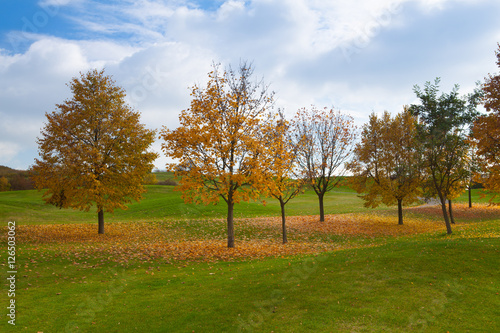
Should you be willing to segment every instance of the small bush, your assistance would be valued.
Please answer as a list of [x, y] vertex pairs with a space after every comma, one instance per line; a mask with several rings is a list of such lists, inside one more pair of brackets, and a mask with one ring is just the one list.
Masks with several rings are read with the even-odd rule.
[[177, 182], [172, 179], [168, 179], [161, 181], [157, 182], [157, 185], [165, 185], [176, 186], [178, 185]]
[[157, 184], [157, 180], [156, 175], [155, 175], [151, 173], [149, 174], [148, 174], [144, 177], [143, 182], [144, 185], [153, 185]]

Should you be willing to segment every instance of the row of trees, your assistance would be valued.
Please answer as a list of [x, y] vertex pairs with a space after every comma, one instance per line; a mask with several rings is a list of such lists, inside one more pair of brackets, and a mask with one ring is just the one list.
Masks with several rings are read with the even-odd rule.
[[[481, 88], [466, 96], [459, 96], [457, 85], [450, 93], [439, 94], [439, 78], [433, 83], [427, 82], [423, 90], [417, 85], [413, 89], [421, 104], [406, 106], [402, 112], [393, 118], [386, 112], [380, 117], [372, 113], [369, 121], [363, 128], [361, 143], [356, 146], [354, 159], [348, 166], [354, 175], [353, 184], [356, 190], [361, 193], [367, 207], [375, 207], [382, 203], [389, 205], [397, 203], [399, 215], [399, 224], [403, 224], [402, 206], [413, 203], [423, 197], [437, 197], [440, 202], [448, 235], [452, 233], [451, 225], [453, 222], [452, 200], [469, 188], [469, 206], [470, 204], [470, 190], [475, 182], [481, 183], [492, 195], [490, 203], [494, 204], [500, 188], [500, 76], [489, 74]], [[482, 101], [488, 113], [482, 115], [477, 111], [477, 107]], [[500, 68], [500, 45], [497, 54], [497, 64]]]
[[[365, 201], [367, 207], [376, 207], [381, 203], [398, 206], [399, 224], [403, 224], [402, 207], [427, 197], [437, 197], [441, 204], [447, 232], [452, 233], [453, 216], [451, 202], [471, 185], [473, 176], [482, 180], [491, 161], [485, 161], [479, 147], [486, 147], [479, 137], [470, 132], [485, 134], [484, 122], [491, 123], [491, 116], [478, 117], [477, 107], [487, 90], [488, 84], [466, 96], [459, 96], [459, 87], [455, 86], [450, 93], [439, 93], [439, 78], [433, 83], [427, 82], [423, 89], [416, 85], [413, 90], [421, 103], [404, 107], [403, 112], [393, 117], [386, 111], [380, 118], [373, 113], [361, 133], [361, 142], [357, 143], [357, 130], [351, 117], [328, 109], [300, 109], [292, 120], [286, 120], [281, 111], [273, 112], [272, 105], [273, 97], [260, 82], [252, 85], [250, 81], [251, 69], [243, 64], [237, 73], [230, 69], [222, 72], [215, 65], [205, 90], [197, 86], [193, 88], [191, 108], [182, 111], [181, 126], [174, 130], [164, 127], [161, 134], [165, 154], [181, 162], [184, 167], [177, 172], [181, 179], [181, 190], [187, 202], [217, 203], [220, 197], [227, 203], [228, 247], [234, 247], [233, 203], [266, 195], [278, 198], [282, 211], [283, 239], [286, 243], [285, 204], [300, 192], [300, 186], [309, 185], [319, 198], [320, 221], [324, 221], [323, 199], [326, 193], [338, 185], [347, 170], [353, 174], [351, 183]], [[489, 180], [495, 177], [495, 171], [489, 171]], [[170, 168], [176, 171], [177, 165], [171, 164]], [[486, 184], [487, 189], [495, 189]]]
[[[468, 136], [482, 92], [478, 91], [466, 97], [459, 97], [457, 86], [451, 93], [438, 95], [438, 82], [426, 84], [423, 91], [416, 85], [415, 92], [422, 102], [418, 105], [411, 105], [393, 119], [387, 112], [380, 118], [373, 114], [361, 133], [361, 141], [352, 117], [327, 108], [321, 109], [314, 107], [300, 109], [291, 120], [285, 118], [283, 111], [274, 109], [274, 93], [261, 81], [251, 81], [253, 72], [250, 65], [243, 63], [236, 69], [221, 70], [219, 65], [214, 65], [205, 87], [192, 87], [190, 107], [179, 114], [180, 125], [177, 129], [161, 128], [162, 151], [177, 162], [167, 166], [179, 176], [179, 189], [186, 202], [216, 204], [222, 199], [227, 205], [227, 225], [228, 247], [234, 247], [234, 205], [241, 201], [273, 197], [279, 200], [282, 209], [283, 241], [286, 242], [285, 205], [298, 194], [303, 186], [310, 186], [318, 196], [320, 220], [324, 221], [324, 195], [338, 185], [347, 171], [354, 173], [354, 186], [370, 206], [398, 203], [402, 223], [401, 207], [414, 201], [424, 194], [438, 196], [442, 204], [447, 230], [451, 232], [444, 203], [458, 194], [473, 171], [469, 156], [474, 141], [486, 187], [497, 191], [498, 163], [496, 151], [486, 145], [498, 147], [498, 87], [497, 76], [491, 76], [483, 88], [487, 109], [493, 113], [479, 117], [472, 129], [474, 135]], [[39, 140], [40, 157], [32, 168], [33, 178], [39, 189], [46, 188], [45, 201], [60, 207], [70, 207], [87, 210], [93, 205], [97, 206], [100, 233], [104, 232], [103, 212], [125, 207], [127, 203], [141, 198], [142, 186], [158, 154], [148, 151], [156, 134], [139, 123], [139, 114], [128, 107], [124, 100], [125, 92], [101, 71], [93, 70], [70, 82], [74, 97], [57, 106], [57, 110], [47, 115], [48, 121]], [[490, 134], [482, 135], [490, 127]]]
[[166, 155], [180, 162], [169, 166], [171, 170], [175, 170], [180, 179], [180, 189], [186, 202], [217, 204], [221, 198], [227, 203], [227, 227], [228, 247], [234, 247], [234, 205], [240, 201], [271, 196], [279, 200], [282, 214], [283, 242], [287, 242], [285, 222], [285, 205], [299, 193], [303, 185], [307, 184], [312, 187], [319, 199], [320, 221], [324, 221], [324, 195], [338, 184], [346, 170], [343, 166], [352, 154], [356, 138], [356, 128], [351, 117], [330, 109], [300, 109], [292, 121], [287, 120], [281, 110], [274, 111], [274, 95], [261, 81], [251, 82], [252, 67], [243, 63], [236, 72], [230, 68], [222, 72], [217, 64], [213, 66], [206, 88], [193, 87], [191, 107], [180, 114], [180, 127], [173, 130], [163, 127], [161, 137], [164, 141], [162, 148]]
[[[458, 85], [449, 93], [439, 94], [439, 78], [433, 84], [428, 81], [422, 91], [417, 85], [414, 90], [422, 104], [406, 106], [404, 111], [393, 118], [387, 112], [380, 118], [372, 113], [369, 123], [363, 127], [362, 142], [357, 145], [353, 162], [348, 166], [354, 173], [354, 186], [366, 202], [366, 206], [377, 207], [381, 202], [388, 205], [398, 202], [399, 224], [403, 224], [402, 206], [410, 204], [424, 197], [437, 197], [441, 204], [447, 232], [451, 234], [452, 212], [451, 200], [459, 196], [466, 188], [470, 187], [473, 173], [480, 170], [474, 168], [473, 149], [475, 145], [470, 134], [470, 128], [478, 114], [476, 110], [483, 92], [478, 90], [471, 94], [463, 97], [458, 96]], [[449, 216], [446, 205], [447, 200], [449, 205]]]

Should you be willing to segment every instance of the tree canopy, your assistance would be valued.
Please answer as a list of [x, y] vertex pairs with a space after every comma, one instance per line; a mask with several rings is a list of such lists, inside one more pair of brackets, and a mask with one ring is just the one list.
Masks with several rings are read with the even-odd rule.
[[440, 81], [438, 77], [434, 83], [426, 82], [423, 92], [417, 84], [413, 90], [422, 103], [409, 106], [410, 110], [414, 116], [418, 117], [417, 131], [419, 140], [423, 147], [424, 166], [428, 177], [429, 191], [439, 197], [448, 234], [452, 233], [451, 225], [446, 208], [446, 200], [456, 195], [457, 189], [464, 188], [469, 175], [466, 161], [469, 145], [466, 139], [471, 125], [477, 115], [476, 109], [481, 95], [478, 91], [466, 96], [461, 97], [458, 92], [459, 88], [456, 84], [451, 92], [438, 95]]
[[[500, 192], [500, 75], [495, 75], [489, 74], [483, 86], [484, 97], [483, 102], [488, 115], [481, 115], [474, 124], [472, 136], [477, 145], [477, 154], [479, 157], [479, 165], [482, 172], [478, 173], [476, 180], [484, 185], [485, 189], [493, 193], [490, 203], [499, 205], [500, 203], [494, 201]], [[500, 67], [500, 43], [496, 54], [498, 67]]]
[[172, 131], [164, 126], [160, 134], [163, 141], [162, 148], [166, 155], [177, 161], [168, 167], [180, 177], [179, 188], [186, 202], [209, 203], [218, 203], [221, 197], [228, 205], [227, 222], [228, 247], [234, 247], [234, 204], [252, 198], [258, 198], [267, 191], [265, 146], [274, 144], [266, 138], [266, 133], [270, 133], [274, 117], [271, 111], [273, 107], [273, 95], [261, 81], [251, 82], [253, 71], [251, 66], [243, 63], [236, 72], [230, 68], [222, 72], [217, 64], [208, 75], [209, 79], [205, 89], [196, 85], [192, 88], [192, 98], [190, 108], [182, 111], [179, 117], [180, 126]]
[[353, 161], [349, 165], [349, 169], [353, 172], [352, 185], [365, 201], [365, 206], [375, 208], [381, 203], [388, 205], [398, 204], [398, 223], [403, 224], [402, 206], [410, 204], [417, 201], [421, 195], [421, 182], [422, 178], [421, 163], [421, 150], [417, 139], [416, 120], [405, 106], [404, 111], [393, 118], [387, 111], [379, 118], [374, 112], [369, 116], [369, 122], [364, 125], [361, 135], [361, 142], [356, 145]]
[[56, 110], [46, 114], [47, 121], [38, 139], [39, 157], [32, 168], [33, 179], [39, 191], [45, 189], [44, 196], [46, 202], [61, 208], [69, 207], [88, 211], [94, 204], [97, 208], [99, 225], [98, 232], [104, 234], [104, 211], [112, 212], [118, 208], [123, 209], [133, 200], [139, 201], [144, 190], [142, 186], [143, 179], [153, 168], [153, 161], [157, 158], [157, 154], [148, 150], [155, 137], [155, 132], [147, 129], [140, 122], [140, 113], [132, 110], [125, 102], [125, 91], [114, 83], [111, 77], [104, 74], [104, 70], [92, 70], [72, 79], [69, 86], [73, 94], [72, 98], [56, 105]]
[[269, 194], [278, 200], [280, 205], [282, 220], [282, 229], [283, 243], [287, 243], [286, 220], [285, 205], [300, 193], [304, 184], [304, 180], [299, 178], [297, 172], [297, 158], [302, 142], [294, 142], [292, 130], [293, 126], [285, 117], [283, 112], [279, 111], [279, 117], [275, 125], [270, 128], [272, 132], [267, 135], [268, 141], [273, 143], [266, 146], [268, 162], [265, 164], [268, 166], [267, 179]]
[[298, 154], [298, 164], [302, 178], [307, 179], [309, 184], [318, 196], [320, 213], [320, 221], [324, 221], [324, 198], [325, 194], [337, 186], [343, 178], [346, 171], [344, 164], [351, 158], [357, 134], [357, 129], [351, 116], [327, 108], [319, 109], [313, 105], [310, 110], [303, 108], [299, 110], [294, 120], [294, 124], [295, 142], [301, 142]]

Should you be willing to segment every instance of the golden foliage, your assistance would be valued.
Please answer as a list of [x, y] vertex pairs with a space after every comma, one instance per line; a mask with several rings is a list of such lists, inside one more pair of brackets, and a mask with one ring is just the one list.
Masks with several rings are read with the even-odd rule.
[[1, 176], [3, 177], [0, 177], [0, 192], [3, 191], [9, 191], [11, 189], [11, 185], [8, 180], [5, 176]]
[[182, 111], [179, 117], [180, 125], [175, 131], [163, 126], [160, 138], [164, 140], [162, 149], [166, 155], [178, 162], [167, 166], [180, 178], [178, 190], [182, 191], [182, 197], [187, 202], [215, 204], [222, 198], [228, 204], [228, 247], [234, 247], [234, 238], [232, 225], [234, 204], [254, 198], [258, 198], [267, 191], [266, 165], [265, 146], [275, 144], [266, 138], [266, 133], [272, 133], [274, 115], [270, 111], [273, 105], [273, 94], [268, 94], [266, 86], [259, 91], [261, 83], [254, 84], [250, 82], [252, 67], [242, 64], [238, 73], [230, 69], [221, 73], [216, 65], [209, 75], [207, 86], [203, 89], [195, 85], [192, 89], [192, 101], [189, 109]]
[[143, 184], [146, 185], [156, 185], [158, 182], [158, 180], [155, 174], [153, 173], [147, 173], [143, 178]]
[[422, 177], [420, 164], [421, 152], [418, 147], [415, 124], [416, 120], [405, 107], [404, 111], [393, 118], [387, 111], [379, 118], [375, 113], [371, 113], [368, 124], [364, 125], [361, 137], [361, 142], [355, 148], [353, 161], [349, 164], [349, 168], [353, 173], [352, 184], [357, 193], [363, 193], [362, 197], [365, 201], [365, 206], [375, 208], [381, 203], [388, 205], [394, 205], [400, 201], [405, 206], [417, 201], [422, 194], [420, 184]]
[[178, 161], [168, 166], [171, 171], [175, 171], [180, 180], [179, 188], [186, 202], [207, 203], [216, 203], [222, 198], [237, 203], [261, 195], [257, 187], [263, 183], [263, 168], [261, 155], [266, 144], [273, 144], [265, 140], [263, 133], [270, 132], [267, 126], [271, 126], [268, 111], [273, 102], [272, 95], [268, 96], [264, 90], [260, 93], [255, 90], [259, 87], [252, 86], [249, 80], [252, 73], [250, 67], [242, 66], [239, 77], [232, 71], [219, 72], [218, 67], [214, 66], [214, 70], [209, 73], [209, 80], [205, 90], [195, 85], [192, 89], [191, 107], [180, 114], [180, 127], [174, 130], [163, 127], [160, 138], [164, 140], [162, 148], [166, 155]]
[[46, 114], [47, 121], [38, 140], [40, 157], [32, 168], [32, 172], [36, 187], [40, 190], [46, 189], [43, 196], [46, 202], [62, 208], [70, 207], [82, 210], [88, 210], [95, 204], [98, 210], [111, 212], [117, 208], [123, 209], [133, 200], [139, 200], [144, 190], [141, 185], [145, 175], [150, 172], [157, 154], [147, 151], [154, 140], [155, 133], [139, 122], [140, 113], [134, 111], [124, 103], [125, 93], [123, 89], [115, 85], [114, 81], [102, 71], [93, 70], [77, 78], [73, 78], [69, 85], [73, 94], [72, 98], [56, 106], [58, 110]]
[[18, 238], [20, 242], [28, 243], [35, 248], [43, 247], [47, 245], [65, 245], [60, 247], [60, 256], [68, 258], [90, 257], [100, 259], [104, 259], [121, 263], [127, 263], [132, 260], [148, 261], [152, 259], [164, 259], [168, 261], [178, 261], [182, 260], [193, 261], [206, 261], [244, 259], [251, 259], [264, 257], [313, 253], [331, 248], [320, 243], [298, 242], [286, 246], [275, 240], [269, 239], [242, 240], [238, 248], [228, 249], [222, 238], [206, 239], [214, 235], [208, 235], [197, 237], [188, 237], [181, 231], [164, 228], [161, 223], [109, 223], [107, 234], [103, 235], [95, 234], [95, 228], [87, 224], [45, 225], [18, 226]]
[[280, 117], [274, 126], [268, 128], [272, 131], [266, 135], [268, 143], [265, 147], [266, 169], [268, 185], [269, 195], [277, 199], [284, 204], [295, 197], [299, 193], [304, 182], [300, 179], [297, 179], [297, 159], [302, 142], [293, 142], [292, 124], [284, 118], [284, 114], [280, 112]]

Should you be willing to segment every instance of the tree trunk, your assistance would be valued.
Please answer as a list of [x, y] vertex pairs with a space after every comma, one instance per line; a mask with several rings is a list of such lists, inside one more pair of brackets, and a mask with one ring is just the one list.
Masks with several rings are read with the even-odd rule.
[[323, 201], [324, 197], [324, 193], [320, 193], [322, 194], [318, 194], [319, 203], [320, 213], [320, 222], [324, 222], [325, 221], [324, 208], [324, 203]]
[[228, 248], [234, 248], [234, 226], [233, 219], [234, 203], [231, 198], [227, 203], [228, 204], [227, 225], [227, 234], [228, 238], [227, 243]]
[[448, 215], [446, 204], [446, 200], [444, 197], [440, 197], [440, 199], [443, 215], [445, 221], [447, 232], [447, 234], [452, 234], [452, 232], [451, 225], [449, 220]]
[[448, 200], [449, 210], [449, 215], [451, 223], [451, 224], [455, 224], [455, 223], [453, 215], [452, 204], [452, 200]]
[[403, 218], [402, 203], [402, 199], [398, 199], [398, 225], [403, 225]]
[[98, 207], [98, 234], [104, 234], [104, 212], [102, 207]]
[[469, 208], [472, 208], [472, 196], [471, 192], [472, 188], [469, 184], [468, 194], [469, 198]]
[[285, 203], [282, 198], [279, 199], [281, 208], [282, 225], [283, 243], [284, 244], [288, 243], [287, 242], [286, 222], [285, 211]]

